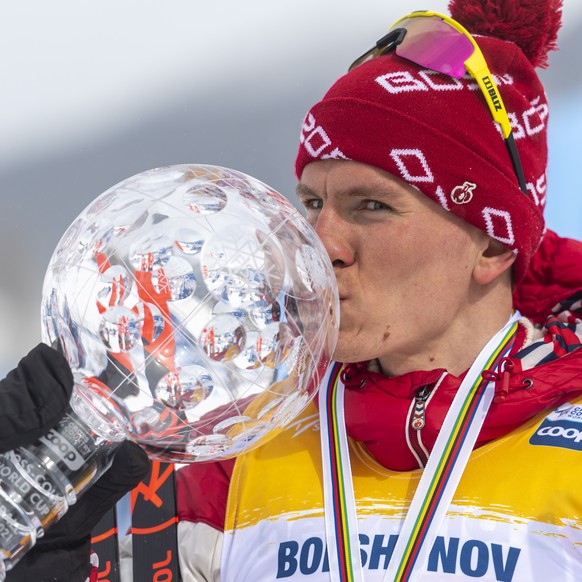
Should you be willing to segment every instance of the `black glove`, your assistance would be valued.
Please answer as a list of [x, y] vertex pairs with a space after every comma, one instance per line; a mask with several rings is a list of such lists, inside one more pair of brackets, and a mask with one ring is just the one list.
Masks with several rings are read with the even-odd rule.
[[60, 353], [44, 344], [39, 344], [24, 357], [15, 369], [11, 371], [5, 379], [0, 381], [0, 453], [34, 442], [49, 431], [62, 417], [68, 405], [73, 387], [73, 376], [66, 359]]
[[110, 509], [129, 491], [148, 475], [149, 461], [144, 451], [136, 444], [126, 441], [119, 446], [110, 468], [69, 510], [61, 520], [54, 524], [29, 552], [16, 565], [7, 575], [6, 582], [85, 582], [90, 571], [91, 532], [106, 512]]

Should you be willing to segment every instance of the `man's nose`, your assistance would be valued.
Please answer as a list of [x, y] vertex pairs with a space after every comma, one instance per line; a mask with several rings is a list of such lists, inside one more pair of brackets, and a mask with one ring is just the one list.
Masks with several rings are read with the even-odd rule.
[[348, 266], [353, 263], [355, 255], [349, 240], [349, 229], [347, 224], [334, 212], [325, 208], [319, 214], [314, 227], [326, 250], [334, 267]]

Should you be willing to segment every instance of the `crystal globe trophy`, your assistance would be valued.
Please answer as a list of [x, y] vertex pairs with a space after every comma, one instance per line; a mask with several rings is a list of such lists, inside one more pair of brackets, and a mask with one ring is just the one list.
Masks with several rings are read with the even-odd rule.
[[107, 468], [117, 445], [128, 439], [141, 445], [152, 459], [183, 463], [210, 461], [232, 457], [257, 447], [285, 428], [312, 400], [337, 340], [339, 308], [333, 268], [321, 243], [299, 211], [271, 187], [241, 172], [211, 165], [178, 165], [150, 170], [124, 180], [95, 199], [70, 226], [58, 244], [46, 272], [42, 303], [43, 341], [62, 350], [73, 371], [75, 383], [69, 411], [55, 428], [33, 445], [0, 455], [0, 568], [9, 569]]

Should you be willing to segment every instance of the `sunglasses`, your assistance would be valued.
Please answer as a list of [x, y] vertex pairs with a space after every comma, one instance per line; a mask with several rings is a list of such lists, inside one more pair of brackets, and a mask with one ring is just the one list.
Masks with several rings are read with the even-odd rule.
[[399, 19], [390, 29], [386, 35], [376, 42], [374, 47], [355, 60], [349, 68], [350, 71], [363, 63], [394, 51], [399, 56], [424, 67], [458, 79], [464, 76], [466, 72], [476, 81], [486, 101], [493, 118], [500, 126], [520, 188], [524, 194], [528, 194], [521, 161], [516, 146], [507, 112], [496, 84], [479, 47], [469, 32], [456, 21], [447, 16], [432, 11], [415, 11]]

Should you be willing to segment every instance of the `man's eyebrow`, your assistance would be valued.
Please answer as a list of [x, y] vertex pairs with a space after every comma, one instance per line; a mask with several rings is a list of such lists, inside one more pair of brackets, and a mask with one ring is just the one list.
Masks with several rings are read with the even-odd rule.
[[315, 192], [310, 188], [304, 184], [302, 183], [298, 183], [296, 187], [296, 193], [298, 197], [316, 196]]
[[[358, 196], [362, 197], [379, 198], [389, 198], [396, 199], [402, 197], [402, 193], [395, 188], [392, 188], [373, 184], [371, 185], [366, 185], [339, 191], [335, 194], [340, 198], [346, 198]], [[296, 187], [296, 193], [298, 197], [309, 197], [313, 196], [318, 197], [320, 196], [308, 186], [302, 183], [298, 183]]]

